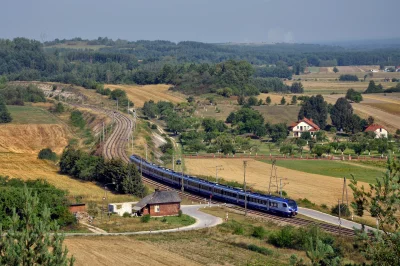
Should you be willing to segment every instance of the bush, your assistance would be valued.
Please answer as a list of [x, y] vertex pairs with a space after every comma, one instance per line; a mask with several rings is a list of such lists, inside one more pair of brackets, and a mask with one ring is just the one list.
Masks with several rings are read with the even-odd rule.
[[[340, 205], [340, 213], [341, 217], [348, 217], [352, 214], [351, 213], [347, 205], [343, 203], [341, 204]], [[331, 209], [331, 213], [335, 215], [339, 215], [339, 205], [337, 204]]]
[[252, 236], [258, 238], [263, 239], [266, 235], [267, 231], [261, 226], [257, 226], [259, 227], [255, 227], [253, 231]]
[[123, 215], [124, 218], [130, 217], [131, 216], [130, 213], [126, 212], [124, 212]]
[[47, 149], [43, 149], [39, 152], [38, 157], [38, 159], [50, 160], [55, 161], [57, 160], [57, 156], [55, 152], [54, 152], [49, 148], [45, 148]]
[[359, 81], [358, 77], [356, 75], [352, 75], [347, 74], [343, 75], [340, 75], [339, 80], [342, 81]]
[[272, 255], [273, 253], [273, 251], [269, 249], [264, 247], [260, 247], [256, 245], [252, 244], [250, 244], [246, 247], [250, 250], [264, 255]]
[[164, 223], [167, 222], [167, 218], [165, 217], [163, 217], [161, 221], [162, 222]]
[[73, 126], [78, 127], [82, 129], [83, 129], [86, 124], [86, 123], [81, 112], [79, 110], [75, 110], [71, 113], [70, 118], [71, 122]]
[[178, 213], [178, 217], [182, 217], [183, 212], [181, 211], [183, 210], [179, 210]]
[[157, 129], [157, 125], [153, 124], [151, 125], [151, 129]]
[[148, 214], [144, 215], [141, 217], [141, 222], [144, 223], [148, 223], [150, 220], [150, 215]]
[[296, 242], [297, 238], [296, 234], [296, 229], [292, 226], [285, 226], [280, 230], [270, 236], [268, 240], [269, 243], [277, 247], [286, 248], [295, 248], [296, 246]]

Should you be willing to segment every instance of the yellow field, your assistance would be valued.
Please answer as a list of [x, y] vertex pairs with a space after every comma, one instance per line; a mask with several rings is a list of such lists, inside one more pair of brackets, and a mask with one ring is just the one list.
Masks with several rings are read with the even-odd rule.
[[21, 125], [7, 124], [0, 126], [0, 152], [10, 152], [21, 153], [38, 154], [39, 151], [44, 148], [50, 148], [57, 153], [61, 153], [65, 146], [67, 146], [70, 134], [65, 126], [58, 124], [25, 124]]
[[[288, 183], [283, 188], [292, 199], [306, 198], [319, 205], [324, 204], [331, 206], [337, 203], [338, 198], [342, 198], [342, 192], [343, 180], [339, 178], [307, 173], [280, 167], [278, 167], [277, 174], [279, 178], [289, 178], [283, 182]], [[196, 175], [204, 175], [215, 176], [215, 165], [221, 165], [225, 169], [218, 172], [218, 175], [226, 180], [236, 181], [243, 184], [243, 164], [242, 160], [237, 159], [185, 159], [185, 164], [189, 173]], [[269, 180], [270, 176], [271, 165], [261, 162], [253, 160], [248, 160], [248, 164], [246, 172], [246, 182], [252, 187], [264, 191], [268, 191]], [[363, 183], [367, 188], [370, 186], [366, 183]], [[348, 200], [352, 200], [351, 192]]]
[[257, 99], [261, 99], [263, 102], [264, 103], [266, 102], [266, 98], [269, 97], [271, 98], [271, 105], [280, 104], [281, 102], [282, 97], [284, 97], [286, 101], [286, 103], [290, 103], [293, 95], [296, 95], [294, 94], [284, 94], [266, 93], [260, 93], [257, 97]]
[[75, 257], [77, 266], [84, 265], [117, 265], [121, 266], [128, 265], [141, 265], [145, 266], [150, 265], [169, 265], [173, 266], [178, 265], [200, 265], [175, 253], [163, 249], [155, 245], [140, 241], [127, 237], [120, 236], [118, 237], [79, 237], [67, 238], [64, 242], [69, 250], [69, 254]]
[[136, 85], [116, 85], [106, 84], [104, 88], [109, 88], [113, 90], [116, 89], [120, 89], [124, 90], [127, 94], [128, 98], [134, 103], [135, 107], [142, 107], [145, 101], [152, 100], [156, 102], [161, 101], [169, 101], [175, 104], [186, 101], [185, 96], [179, 93], [174, 92], [167, 90], [172, 86], [163, 84], [155, 85], [146, 85], [142, 86]]
[[[15, 178], [20, 178], [25, 180], [42, 178], [46, 180], [50, 183], [61, 189], [69, 191], [71, 196], [81, 196], [83, 202], [93, 201], [98, 203], [102, 202], [102, 197], [104, 197], [105, 191], [104, 189], [91, 182], [80, 181], [58, 173], [58, 167], [52, 162], [37, 159], [37, 155], [31, 154], [0, 153], [0, 175]], [[118, 201], [132, 201], [132, 197], [125, 195], [115, 195], [108, 193], [109, 202]]]

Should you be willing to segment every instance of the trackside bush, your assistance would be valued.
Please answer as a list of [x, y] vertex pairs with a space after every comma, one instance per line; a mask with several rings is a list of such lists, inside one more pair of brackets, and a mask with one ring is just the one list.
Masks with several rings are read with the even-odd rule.
[[273, 234], [269, 236], [268, 242], [273, 245], [277, 247], [286, 248], [296, 248], [296, 243], [298, 239], [297, 233], [295, 228], [292, 226], [285, 226], [280, 230]]
[[[344, 217], [348, 217], [352, 214], [351, 213], [347, 205], [342, 203], [341, 205], [340, 203], [340, 215]], [[331, 213], [335, 215], [339, 215], [339, 205], [337, 204], [331, 209]]]
[[259, 227], [255, 227], [253, 231], [252, 236], [257, 238], [262, 239], [266, 236], [267, 232], [262, 226], [257, 226]]
[[265, 255], [272, 255], [273, 253], [273, 251], [267, 248], [258, 246], [253, 244], [249, 244], [247, 248], [252, 251]]
[[148, 214], [144, 215], [141, 217], [141, 222], [144, 223], [148, 223], [150, 220], [150, 215]]

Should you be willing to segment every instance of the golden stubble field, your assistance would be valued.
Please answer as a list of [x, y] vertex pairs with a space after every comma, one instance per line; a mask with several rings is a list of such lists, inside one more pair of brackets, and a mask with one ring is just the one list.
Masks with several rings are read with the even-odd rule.
[[183, 265], [194, 266], [199, 264], [177, 254], [145, 242], [136, 240], [128, 237], [119, 236], [117, 237], [76, 237], [68, 238], [63, 242], [69, 250], [69, 254], [74, 256], [76, 259], [76, 265], [80, 266], [103, 265], [117, 265], [121, 266], [136, 265], [141, 265], [145, 266], [150, 265], [164, 265], [168, 266]]
[[[324, 204], [331, 206], [337, 204], [337, 200], [342, 197], [343, 180], [339, 178], [307, 173], [281, 167], [277, 167], [277, 174], [279, 178], [288, 178], [283, 182], [288, 183], [283, 188], [288, 194], [292, 198], [296, 200], [300, 198], [306, 198], [319, 205]], [[185, 159], [185, 163], [188, 173], [195, 175], [202, 175], [215, 176], [215, 166], [222, 165], [223, 170], [218, 172], [218, 176], [227, 180], [236, 181], [243, 184], [243, 161], [240, 159]], [[252, 187], [259, 190], [268, 191], [269, 182], [271, 170], [271, 165], [255, 160], [248, 160], [246, 172], [246, 181]], [[366, 183], [358, 182], [367, 188], [370, 186]], [[349, 200], [352, 200], [352, 194], [349, 188]]]
[[110, 88], [111, 90], [120, 89], [124, 90], [127, 94], [128, 98], [134, 103], [135, 107], [142, 107], [145, 101], [153, 100], [154, 102], [163, 101], [169, 101], [175, 104], [186, 101], [185, 95], [175, 92], [169, 91], [170, 85], [163, 84], [153, 85], [146, 85], [142, 86], [138, 85], [116, 85], [106, 84], [104, 88]]

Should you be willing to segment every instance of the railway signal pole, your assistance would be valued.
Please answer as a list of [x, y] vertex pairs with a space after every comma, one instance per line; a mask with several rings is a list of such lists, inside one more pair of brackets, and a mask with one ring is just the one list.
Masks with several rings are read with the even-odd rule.
[[244, 185], [245, 201], [245, 216], [247, 216], [247, 199], [246, 184], [246, 173], [247, 161], [243, 161], [244, 173]]

